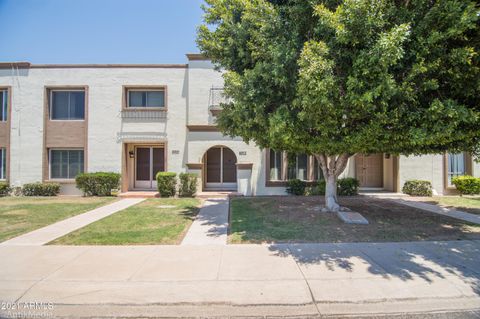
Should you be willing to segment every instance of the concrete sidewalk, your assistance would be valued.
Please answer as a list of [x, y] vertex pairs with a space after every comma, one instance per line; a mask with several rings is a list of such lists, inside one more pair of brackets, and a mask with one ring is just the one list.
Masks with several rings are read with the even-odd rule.
[[141, 202], [145, 199], [131, 198], [123, 199], [87, 212], [69, 218], [30, 232], [0, 243], [0, 246], [23, 245], [32, 246], [39, 246], [44, 245], [56, 239], [96, 221]]
[[190, 227], [181, 244], [184, 245], [226, 245], [227, 241], [228, 224], [229, 206], [229, 202], [228, 198], [210, 198], [205, 201], [196, 218]]
[[52, 316], [94, 317], [111, 316], [137, 317], [246, 316], [309, 316], [419, 312], [470, 311], [480, 309], [480, 241], [447, 242], [319, 244], [175, 246], [30, 246], [0, 246], [0, 300], [7, 302], [52, 302], [52, 308], [47, 312]]

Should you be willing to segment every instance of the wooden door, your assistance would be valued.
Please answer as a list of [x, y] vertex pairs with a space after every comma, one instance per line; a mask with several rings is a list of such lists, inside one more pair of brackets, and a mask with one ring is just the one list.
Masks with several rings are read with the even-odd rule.
[[383, 187], [383, 156], [382, 152], [377, 154], [369, 154], [371, 155], [360, 154], [356, 155], [355, 159], [356, 167], [356, 177], [360, 182], [360, 186], [363, 187], [379, 188]]

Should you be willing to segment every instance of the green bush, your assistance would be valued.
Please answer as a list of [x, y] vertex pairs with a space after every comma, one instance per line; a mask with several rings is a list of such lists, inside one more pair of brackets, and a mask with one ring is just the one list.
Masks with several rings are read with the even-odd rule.
[[326, 185], [325, 180], [320, 180], [315, 182], [311, 185], [306, 187], [305, 190], [305, 195], [310, 196], [314, 196], [325, 195], [325, 191]]
[[36, 182], [38, 183], [32, 183], [24, 184], [22, 188], [22, 194], [25, 196], [57, 196], [60, 191], [60, 184], [56, 183], [42, 183]]
[[469, 195], [480, 194], [480, 178], [476, 178], [471, 176], [465, 175], [467, 176], [462, 176], [454, 177], [452, 180], [452, 184], [455, 185], [456, 189], [463, 195]]
[[158, 172], [156, 176], [158, 191], [160, 193], [161, 197], [171, 197], [175, 195], [176, 191], [176, 183], [177, 185], [176, 173], [170, 172]]
[[8, 196], [10, 193], [11, 189], [8, 183], [6, 182], [0, 182], [0, 196]]
[[286, 188], [287, 193], [295, 195], [303, 195], [305, 194], [305, 190], [307, 185], [306, 182], [298, 179], [292, 179], [287, 181], [287, 190]]
[[120, 178], [120, 174], [112, 172], [96, 172], [92, 173], [82, 173], [77, 175], [75, 180], [77, 188], [83, 191], [86, 196], [112, 196], [112, 189], [117, 189], [119, 186]]
[[403, 184], [402, 192], [409, 195], [414, 196], [432, 196], [432, 186], [430, 182], [429, 181], [419, 180], [408, 180], [410, 181], [406, 181], [404, 185]]
[[359, 186], [360, 185], [359, 180], [356, 179], [351, 177], [346, 177], [348, 178], [344, 178], [338, 179], [337, 184], [337, 194], [341, 196], [353, 196], [358, 194], [358, 190]]
[[179, 176], [180, 183], [178, 191], [179, 196], [182, 197], [193, 197], [195, 194], [197, 190], [197, 174], [189, 173], [180, 173]]

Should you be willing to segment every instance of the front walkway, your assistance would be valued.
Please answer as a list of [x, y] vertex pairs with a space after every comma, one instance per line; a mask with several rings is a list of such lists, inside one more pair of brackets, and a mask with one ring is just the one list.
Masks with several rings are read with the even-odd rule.
[[480, 224], [480, 215], [477, 215], [465, 212], [459, 210], [442, 207], [438, 205], [431, 204], [420, 202], [414, 198], [408, 196], [386, 195], [384, 194], [380, 195], [374, 194], [364, 193], [361, 195], [369, 196], [377, 198], [386, 199], [390, 200], [396, 203], [404, 205], [422, 210], [437, 214], [454, 218], [462, 220], [471, 223]]
[[228, 198], [208, 198], [203, 204], [196, 218], [190, 227], [186, 235], [181, 244], [182, 245], [226, 245], [227, 241], [229, 210], [229, 202]]
[[72, 217], [30, 232], [0, 243], [0, 246], [18, 245], [39, 246], [44, 245], [56, 239], [112, 214], [136, 204], [144, 200], [143, 198], [130, 198], [118, 201]]
[[453, 241], [447, 242], [311, 244], [174, 246], [0, 246], [0, 301], [5, 302], [52, 302], [52, 309], [47, 311], [52, 317], [64, 316], [73, 317], [160, 317], [267, 316], [308, 316], [421, 312], [468, 311], [480, 308], [480, 241]]

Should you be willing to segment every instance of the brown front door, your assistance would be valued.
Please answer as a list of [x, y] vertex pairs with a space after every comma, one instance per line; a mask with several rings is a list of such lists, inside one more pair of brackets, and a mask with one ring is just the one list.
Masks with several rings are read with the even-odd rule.
[[157, 189], [156, 174], [161, 171], [165, 171], [164, 148], [158, 147], [145, 147], [136, 147], [135, 151], [135, 188], [142, 189]]
[[214, 190], [235, 190], [237, 186], [237, 179], [236, 158], [235, 154], [231, 149], [224, 147], [213, 147], [207, 151], [204, 157], [204, 164], [206, 181], [205, 186], [207, 189]]
[[360, 187], [366, 187], [379, 188], [383, 187], [383, 154], [381, 153], [368, 155], [360, 154], [355, 155], [356, 171], [356, 178], [360, 181]]

